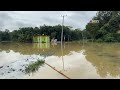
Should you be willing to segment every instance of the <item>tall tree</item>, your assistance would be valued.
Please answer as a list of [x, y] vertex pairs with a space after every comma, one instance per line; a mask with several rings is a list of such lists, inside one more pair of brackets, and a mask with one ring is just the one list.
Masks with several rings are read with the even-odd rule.
[[99, 27], [99, 23], [89, 23], [86, 25], [86, 29], [89, 34], [91, 37], [92, 41], [95, 39], [98, 34]]

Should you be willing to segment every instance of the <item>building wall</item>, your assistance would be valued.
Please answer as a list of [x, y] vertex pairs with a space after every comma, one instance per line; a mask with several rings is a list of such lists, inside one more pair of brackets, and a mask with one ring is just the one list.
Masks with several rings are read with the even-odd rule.
[[34, 43], [38, 42], [38, 40], [37, 36], [34, 36], [33, 38], [33, 42], [36, 42]]
[[36, 43], [49, 43], [50, 41], [50, 37], [48, 36], [34, 36], [33, 38], [33, 42]]

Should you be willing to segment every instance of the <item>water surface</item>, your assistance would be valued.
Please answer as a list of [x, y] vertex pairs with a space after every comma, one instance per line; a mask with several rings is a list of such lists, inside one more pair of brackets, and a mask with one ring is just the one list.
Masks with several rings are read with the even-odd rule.
[[[35, 56], [33, 57], [41, 56], [45, 57], [45, 61], [55, 68], [71, 78], [79, 79], [80, 78], [104, 78], [120, 78], [120, 43], [83, 43], [76, 42], [72, 43], [64, 43], [63, 46], [63, 52], [61, 52], [61, 46], [60, 44], [40, 43], [0, 43], [0, 66], [3, 66], [7, 64], [11, 64], [12, 62], [16, 62], [16, 61], [25, 59], [31, 57]], [[17, 78], [19, 78], [62, 78], [66, 78], [61, 75], [60, 75], [49, 67], [45, 65], [44, 66], [40, 68], [38, 72], [34, 73], [32, 76], [26, 75]], [[63, 62], [62, 59], [62, 54], [63, 56]]]

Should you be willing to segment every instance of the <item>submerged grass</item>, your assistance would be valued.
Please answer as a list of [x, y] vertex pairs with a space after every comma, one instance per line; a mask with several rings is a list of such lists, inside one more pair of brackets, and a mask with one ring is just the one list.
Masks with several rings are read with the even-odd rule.
[[32, 73], [38, 70], [40, 66], [41, 66], [46, 62], [43, 60], [39, 60], [39, 59], [35, 62], [30, 64], [25, 68], [25, 72], [28, 73]]

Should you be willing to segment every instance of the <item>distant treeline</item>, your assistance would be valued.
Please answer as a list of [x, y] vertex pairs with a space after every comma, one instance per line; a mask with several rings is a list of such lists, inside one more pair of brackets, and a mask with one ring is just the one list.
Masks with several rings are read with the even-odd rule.
[[[0, 41], [9, 41], [24, 42], [32, 42], [32, 40], [33, 36], [38, 35], [44, 35], [42, 34], [47, 35], [49, 35], [51, 40], [53, 38], [54, 38], [58, 40], [59, 42], [61, 39], [61, 33], [62, 27], [61, 25], [51, 26], [43, 25], [43, 26], [32, 28], [33, 27], [19, 28], [19, 30], [15, 30], [11, 32], [8, 31], [10, 30], [0, 31]], [[78, 40], [82, 39], [82, 31], [78, 29], [72, 30], [70, 26], [64, 26], [64, 37], [66, 38], [62, 38], [66, 41], [71, 41]]]

